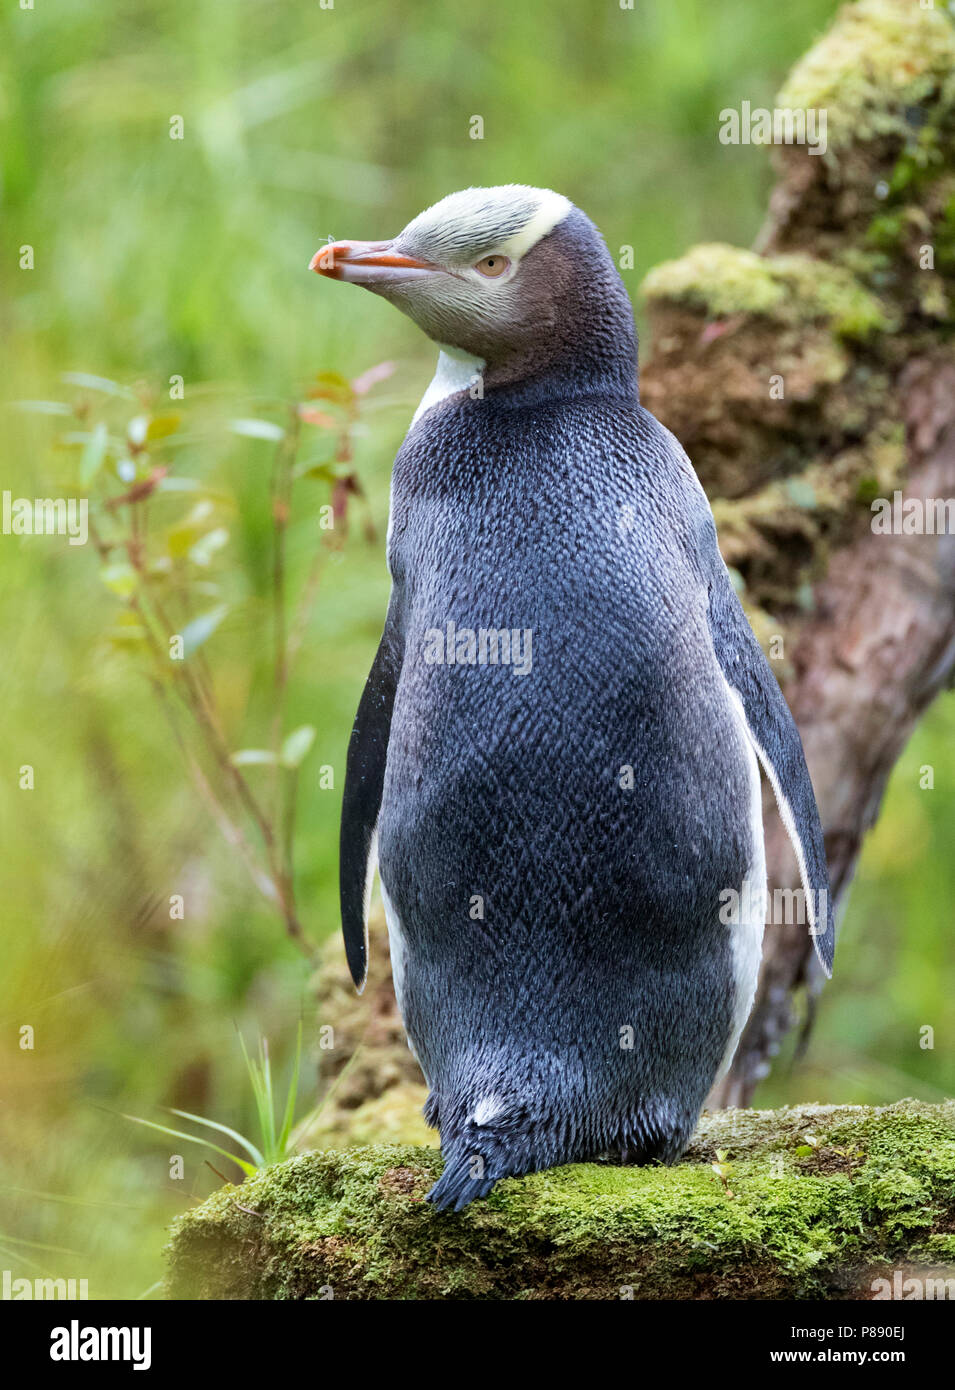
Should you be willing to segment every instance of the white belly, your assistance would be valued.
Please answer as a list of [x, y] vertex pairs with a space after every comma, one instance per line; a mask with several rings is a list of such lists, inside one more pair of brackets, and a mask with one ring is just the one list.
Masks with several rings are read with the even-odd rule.
[[[379, 876], [388, 932], [393, 982], [399, 1010], [403, 1020], [407, 1017], [405, 1005], [406, 967], [407, 961], [407, 942], [400, 920], [390, 899], [383, 881]], [[406, 1031], [406, 1038], [410, 1051], [424, 1071], [420, 1058]]]
[[761, 790], [759, 766], [740, 698], [727, 683], [727, 690], [738, 720], [750, 781], [750, 813], [753, 853], [744, 884], [739, 886], [740, 910], [726, 928], [730, 935], [734, 984], [734, 993], [731, 1029], [715, 1081], [719, 1081], [729, 1068], [753, 1003], [761, 960], [767, 897], [767, 889]]

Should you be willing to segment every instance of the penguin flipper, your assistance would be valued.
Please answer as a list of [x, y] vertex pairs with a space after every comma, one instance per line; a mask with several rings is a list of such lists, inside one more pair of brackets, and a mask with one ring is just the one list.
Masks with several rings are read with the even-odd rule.
[[715, 654], [731, 691], [742, 706], [748, 736], [773, 789], [781, 818], [794, 849], [805, 896], [810, 931], [817, 955], [827, 977], [832, 975], [835, 929], [822, 827], [799, 732], [775, 676], [749, 624], [716, 545], [715, 529], [711, 517], [708, 529], [712, 529], [712, 561], [709, 589], [709, 623]]
[[392, 714], [401, 662], [401, 648], [392, 598], [379, 647], [361, 697], [348, 748], [340, 834], [340, 900], [343, 935], [349, 969], [359, 993], [363, 989], [367, 972], [367, 917], [373, 879], [377, 863], [377, 822], [381, 803]]

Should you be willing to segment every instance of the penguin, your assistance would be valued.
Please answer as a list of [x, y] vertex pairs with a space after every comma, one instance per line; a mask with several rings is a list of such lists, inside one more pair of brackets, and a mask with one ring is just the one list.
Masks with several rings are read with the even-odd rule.
[[676, 1162], [689, 1142], [710, 1088], [729, 1066], [756, 993], [767, 895], [759, 767], [770, 781], [801, 872], [805, 923], [826, 976], [831, 974], [835, 938], [822, 829], [798, 731], [721, 560], [711, 508], [683, 448], [639, 402], [636, 335], [630, 299], [596, 225], [562, 194], [508, 185], [455, 192], [419, 214], [390, 242], [335, 241], [317, 251], [309, 267], [328, 278], [366, 287], [411, 317], [440, 348], [437, 368], [394, 462], [387, 556], [393, 586], [380, 643], [358, 709], [347, 754], [340, 843], [341, 912], [347, 961], [359, 991], [366, 980], [368, 905], [376, 867], [386, 913], [397, 1005], [429, 1089], [425, 1118], [439, 1130], [444, 1169], [427, 1200], [458, 1212], [504, 1178], [607, 1155], [632, 1163]]

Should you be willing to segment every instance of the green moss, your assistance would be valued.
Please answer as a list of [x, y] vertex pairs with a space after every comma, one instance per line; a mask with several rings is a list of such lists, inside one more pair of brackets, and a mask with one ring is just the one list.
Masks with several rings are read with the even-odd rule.
[[[955, 1104], [933, 1107], [909, 1100], [888, 1108], [807, 1107], [771, 1112], [728, 1111], [704, 1118], [686, 1159], [674, 1168], [577, 1164], [498, 1184], [490, 1196], [459, 1215], [436, 1213], [422, 1198], [442, 1167], [438, 1152], [390, 1145], [303, 1155], [250, 1178], [241, 1188], [225, 1187], [178, 1221], [168, 1251], [170, 1296], [228, 1298], [530, 1298], [713, 1297], [827, 1297], [853, 1289], [867, 1297], [873, 1264], [955, 1260], [951, 1230], [955, 1209]], [[724, 1154], [722, 1178], [711, 1167], [717, 1150]]]
[[893, 250], [899, 245], [907, 226], [906, 210], [901, 208], [877, 215], [867, 228], [866, 243], [881, 250]]
[[695, 247], [681, 259], [662, 263], [649, 272], [640, 287], [647, 300], [669, 299], [674, 301], [689, 300], [694, 306], [705, 308], [715, 317], [727, 317], [737, 313], [770, 314], [779, 308], [784, 298], [783, 287], [773, 278], [770, 263], [751, 252], [720, 243], [705, 243]]
[[929, 1237], [918, 1252], [918, 1258], [928, 1265], [936, 1262], [949, 1264], [955, 1267], [955, 1235], [949, 1234], [937, 1234]]
[[647, 299], [683, 302], [702, 310], [711, 318], [725, 318], [740, 314], [756, 314], [786, 325], [826, 324], [837, 337], [861, 339], [893, 327], [892, 317], [876, 297], [863, 288], [849, 270], [802, 255], [787, 255], [770, 259], [726, 244], [708, 243], [695, 247], [681, 259], [660, 264], [646, 276], [642, 288]]
[[843, 8], [828, 31], [793, 69], [776, 99], [778, 107], [826, 109], [829, 151], [887, 136], [906, 139], [913, 134], [912, 111], [941, 91], [949, 106], [955, 98], [955, 32], [941, 5], [923, 9], [917, 0], [863, 0]]

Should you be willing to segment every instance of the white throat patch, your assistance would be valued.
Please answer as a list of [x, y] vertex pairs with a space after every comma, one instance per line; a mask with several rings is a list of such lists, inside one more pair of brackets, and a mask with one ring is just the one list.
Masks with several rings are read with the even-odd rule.
[[432, 407], [448, 397], [471, 387], [480, 376], [486, 364], [483, 359], [453, 348], [445, 347], [440, 352], [435, 374], [419, 404], [411, 422], [412, 426]]

